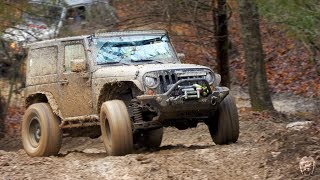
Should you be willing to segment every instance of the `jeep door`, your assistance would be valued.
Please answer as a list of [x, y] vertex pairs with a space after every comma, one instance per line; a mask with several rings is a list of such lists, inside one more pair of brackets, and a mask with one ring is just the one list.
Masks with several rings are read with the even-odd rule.
[[[62, 42], [61, 51], [62, 49], [61, 64], [61, 69], [59, 78], [60, 90], [61, 90], [60, 97], [61, 102], [62, 106], [61, 110], [64, 117], [71, 117], [87, 115], [91, 115], [93, 111], [92, 110], [92, 103], [91, 84], [91, 80], [89, 77], [89, 65], [84, 45], [82, 40], [77, 40], [75, 41], [70, 41]], [[76, 62], [82, 62], [84, 61], [85, 68], [81, 70], [77, 69], [72, 69], [71, 63]]]

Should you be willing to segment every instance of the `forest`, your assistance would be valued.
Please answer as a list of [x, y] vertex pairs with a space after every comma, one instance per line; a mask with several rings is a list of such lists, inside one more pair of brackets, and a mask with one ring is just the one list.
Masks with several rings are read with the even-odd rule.
[[[320, 179], [320, 173], [320, 37], [320, 2], [316, 0], [137, 0], [106, 0], [100, 1], [82, 0], [74, 4], [69, 0], [41, 0], [41, 6], [34, 6], [33, 0], [2, 0], [0, 4], [0, 158], [0, 171], [5, 179], [59, 179], [63, 178], [80, 179], [198, 179]], [[236, 103], [240, 129], [239, 139], [236, 143], [227, 145], [217, 145], [211, 141], [209, 131], [205, 124], [198, 124], [196, 128], [179, 131], [173, 127], [165, 127], [161, 145], [153, 150], [137, 149], [132, 153], [124, 156], [108, 156], [105, 152], [101, 137], [93, 139], [88, 137], [63, 137], [61, 150], [57, 156], [32, 158], [24, 150], [21, 138], [21, 129], [23, 117], [27, 109], [25, 103], [26, 74], [27, 44], [50, 39], [93, 34], [99, 32], [128, 31], [131, 30], [166, 30], [178, 55], [182, 55], [180, 60], [184, 64], [198, 64], [210, 68], [221, 76], [221, 86], [228, 87]], [[33, 17], [44, 24], [23, 24]]]

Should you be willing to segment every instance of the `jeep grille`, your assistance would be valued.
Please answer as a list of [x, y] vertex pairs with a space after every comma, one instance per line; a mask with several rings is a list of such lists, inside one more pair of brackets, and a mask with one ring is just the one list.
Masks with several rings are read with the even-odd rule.
[[[170, 70], [162, 71], [150, 72], [145, 75], [146, 76], [150, 76], [155, 78], [159, 81], [159, 85], [155, 88], [154, 89], [157, 94], [162, 94], [168, 91], [172, 86], [174, 84], [180, 80], [185, 79], [205, 78], [206, 74], [206, 70], [202, 69], [194, 69], [192, 70]], [[195, 83], [196, 82], [188, 82], [185, 84], [182, 85], [191, 85]], [[202, 84], [204, 82], [198, 82]]]

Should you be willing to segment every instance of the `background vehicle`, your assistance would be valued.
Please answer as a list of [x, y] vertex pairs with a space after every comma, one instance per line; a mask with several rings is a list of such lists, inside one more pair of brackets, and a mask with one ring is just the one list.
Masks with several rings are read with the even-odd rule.
[[68, 27], [74, 31], [81, 29], [80, 25], [84, 24], [89, 19], [95, 19], [95, 22], [112, 24], [117, 21], [112, 8], [107, 1], [89, 0], [81, 0], [77, 1], [71, 0], [56, 1], [38, 0], [30, 0], [26, 9], [22, 14], [21, 22], [13, 27], [6, 29], [1, 38], [4, 43], [4, 47], [0, 47], [0, 53], [2, 57], [7, 59], [5, 50], [12, 55], [24, 53], [23, 46], [29, 43], [58, 37], [63, 26]]
[[76, 34], [82, 31], [83, 27], [89, 22], [93, 24], [99, 24], [112, 27], [117, 21], [113, 8], [110, 6], [109, 1], [89, 0], [80, 0], [76, 1], [70, 0], [58, 1], [36, 0], [30, 0], [26, 8], [22, 13], [21, 22], [13, 27], [6, 29], [0, 38], [0, 76], [8, 75], [8, 71], [14, 62], [15, 66], [20, 68], [20, 64], [23, 64], [26, 54], [24, 46], [28, 43], [60, 37], [62, 33], [65, 36], [70, 34], [66, 32], [71, 32]]
[[21, 47], [27, 43], [42, 40], [53, 38], [58, 35], [63, 23], [63, 21], [66, 15], [66, 9], [61, 4], [44, 1], [37, 1], [33, 0], [28, 2], [28, 10], [22, 14], [22, 22], [16, 26], [6, 29], [5, 32], [1, 38], [6, 41], [11, 48], [16, 48]]

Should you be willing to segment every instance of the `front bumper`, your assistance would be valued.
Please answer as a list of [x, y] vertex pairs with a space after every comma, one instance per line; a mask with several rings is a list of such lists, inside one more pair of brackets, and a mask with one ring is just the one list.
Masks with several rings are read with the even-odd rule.
[[[143, 95], [136, 97], [142, 106], [148, 106], [158, 112], [160, 120], [169, 119], [200, 118], [204, 116], [208, 116], [211, 112], [215, 110], [223, 99], [229, 94], [229, 89], [226, 87], [217, 87], [212, 91], [209, 84], [205, 79], [185, 79], [179, 81], [172, 86], [167, 92], [163, 94], [153, 95]], [[198, 82], [202, 82], [206, 87], [208, 92], [204, 95], [199, 93], [198, 89], [194, 88], [192, 91], [192, 87], [184, 85], [186, 82], [190, 84]], [[184, 92], [177, 96], [172, 96], [172, 93], [178, 89]]]

